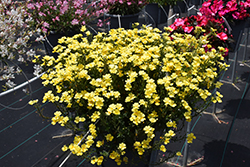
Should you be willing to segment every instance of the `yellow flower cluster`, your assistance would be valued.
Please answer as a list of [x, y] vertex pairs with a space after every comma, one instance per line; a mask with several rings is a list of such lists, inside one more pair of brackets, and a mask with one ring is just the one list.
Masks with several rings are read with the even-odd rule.
[[118, 103], [116, 104], [110, 104], [107, 110], [106, 115], [110, 115], [112, 113], [116, 115], [120, 115], [120, 111], [124, 109], [122, 106], [122, 104]]
[[68, 116], [65, 116], [65, 117], [60, 114], [63, 114], [59, 111], [57, 111], [53, 114], [56, 115], [50, 120], [52, 120], [51, 124], [54, 125], [58, 122], [61, 126], [64, 126], [69, 120]]
[[[226, 69], [227, 65], [223, 61], [224, 49], [212, 49], [209, 53], [204, 48], [209, 45], [207, 40], [208, 36], [203, 36], [198, 39], [189, 34], [179, 34], [175, 33], [170, 36], [168, 32], [162, 32], [157, 29], [143, 26], [140, 30], [136, 28], [131, 30], [117, 29], [110, 30], [108, 34], [104, 33], [99, 33], [90, 41], [79, 34], [72, 37], [64, 37], [59, 40], [60, 45], [56, 46], [53, 51], [59, 53], [57, 60], [46, 55], [43, 59], [42, 66], [49, 70], [41, 78], [44, 80], [43, 85], [52, 85], [53, 89], [48, 91], [43, 98], [43, 103], [48, 101], [64, 107], [66, 111], [65, 114], [69, 111], [75, 111], [77, 115], [72, 117], [72, 122], [76, 123], [85, 122], [86, 126], [91, 133], [79, 147], [75, 142], [68, 147], [64, 146], [63, 150], [70, 149], [75, 155], [81, 155], [89, 151], [90, 147], [94, 144], [100, 149], [104, 149], [108, 156], [119, 164], [123, 161], [127, 163], [127, 158], [122, 155], [124, 151], [128, 146], [125, 140], [133, 140], [133, 146], [139, 155], [143, 155], [145, 151], [152, 148], [151, 142], [155, 136], [155, 126], [159, 125], [168, 131], [162, 137], [160, 150], [167, 151], [165, 145], [169, 143], [172, 137], [176, 135], [174, 131], [177, 127], [176, 119], [185, 119], [190, 122], [192, 118], [191, 112], [199, 112], [210, 104], [209, 102], [221, 102], [222, 95], [217, 91], [214, 98], [210, 98], [212, 89], [218, 88], [223, 84], [215, 80], [218, 78], [218, 72]], [[63, 117], [61, 113], [56, 112], [52, 120], [52, 124], [59, 122], [62, 126], [69, 121], [69, 117]], [[100, 165], [105, 157], [92, 157], [92, 163]], [[137, 134], [143, 134], [146, 138], [141, 139]], [[196, 101], [202, 104], [200, 108], [197, 108]], [[194, 136], [189, 136], [188, 141], [194, 140]], [[86, 27], [81, 29], [85, 31]], [[128, 139], [127, 135], [132, 137]]]
[[[112, 151], [109, 156], [109, 158], [115, 160], [115, 162], [118, 164], [116, 165], [121, 165], [122, 161], [121, 157], [121, 153], [120, 155], [117, 151]], [[123, 160], [126, 164], [128, 162], [128, 158], [125, 156], [124, 155]]]
[[34, 100], [30, 100], [29, 102], [29, 105], [33, 105], [37, 103], [38, 103], [38, 99]]
[[104, 159], [104, 157], [103, 156], [97, 157], [93, 156], [91, 162], [91, 164], [93, 164], [97, 163], [97, 165], [101, 165]]
[[193, 133], [189, 133], [187, 136], [187, 141], [188, 143], [192, 143], [194, 138], [195, 140], [196, 138], [196, 137]]
[[130, 116], [130, 121], [131, 121], [136, 125], [137, 125], [144, 121], [145, 119], [146, 121], [145, 114], [139, 110], [140, 106], [140, 104], [136, 102], [137, 103], [134, 103], [131, 112], [132, 110], [131, 118]]
[[86, 119], [84, 117], [80, 117], [79, 116], [75, 117], [75, 118], [74, 122], [78, 124], [80, 122], [84, 122]]
[[177, 128], [177, 124], [176, 121], [169, 121], [166, 123], [167, 127], [170, 127]]
[[148, 118], [151, 123], [155, 123], [158, 119], [157, 117], [158, 117], [157, 113], [158, 112], [154, 111], [152, 113], [148, 115]]

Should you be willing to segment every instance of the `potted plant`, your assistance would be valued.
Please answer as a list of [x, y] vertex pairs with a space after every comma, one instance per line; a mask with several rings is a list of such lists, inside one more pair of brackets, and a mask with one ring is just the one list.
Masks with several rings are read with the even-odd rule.
[[57, 45], [57, 41], [60, 37], [65, 36], [72, 36], [77, 33], [79, 33], [82, 25], [86, 25], [90, 23], [90, 22], [94, 20], [102, 14], [103, 14], [103, 10], [98, 8], [97, 6], [91, 6], [93, 5], [84, 0], [38, 0], [40, 1], [34, 0], [29, 0], [27, 4], [27, 14], [34, 20], [31, 26], [38, 26], [48, 39], [45, 43], [45, 47], [47, 48], [49, 55], [52, 55], [52, 48]]
[[3, 85], [3, 90], [6, 90], [15, 86], [16, 86], [15, 80], [16, 74], [21, 75], [22, 71], [19, 66], [20, 65], [25, 64], [30, 62], [35, 54], [35, 49], [30, 47], [31, 43], [30, 44], [31, 37], [33, 37], [35, 33], [29, 26], [29, 23], [33, 20], [30, 18], [28, 18], [25, 12], [25, 3], [9, 0], [7, 1], [1, 1], [0, 8], [0, 81], [5, 82]]
[[136, 22], [138, 22], [138, 17], [142, 9], [146, 4], [146, 0], [100, 0], [102, 1], [96, 0], [98, 1], [93, 1], [93, 5], [94, 4], [97, 6], [101, 6], [103, 10], [107, 11], [104, 14], [105, 20], [105, 22], [107, 18], [108, 20], [107, 24], [111, 27], [109, 28], [122, 28], [120, 27], [127, 29], [132, 28], [132, 24]]
[[[208, 0], [202, 4], [202, 7], [200, 8], [200, 12], [205, 16], [210, 18], [212, 20], [216, 20], [216, 21], [224, 24], [228, 29], [231, 34], [232, 34], [235, 41], [238, 41], [240, 31], [242, 31], [245, 26], [245, 22], [244, 20], [249, 17], [249, 10], [250, 4], [249, 6], [250, 1], [249, 0], [245, 1], [229, 0]], [[235, 49], [235, 45], [231, 47], [233, 48], [233, 51]]]
[[[137, 156], [141, 161], [145, 155], [153, 150], [166, 151], [167, 144], [178, 137], [177, 132], [182, 121], [191, 121], [192, 117], [200, 113], [212, 102], [221, 102], [222, 95], [216, 91], [215, 96], [210, 93], [215, 87], [219, 88], [222, 84], [216, 80], [219, 76], [217, 72], [217, 67], [224, 71], [227, 65], [221, 62], [225, 49], [212, 49], [206, 52], [207, 39], [210, 34], [196, 38], [190, 34], [186, 34], [162, 32], [156, 28], [143, 26], [140, 30], [136, 28], [127, 30], [122, 28], [112, 29], [107, 33], [99, 33], [90, 41], [79, 34], [69, 38], [64, 37], [59, 40], [60, 44], [53, 49], [61, 55], [57, 59], [47, 56], [43, 57], [41, 64], [47, 73], [42, 76], [44, 86], [50, 86], [51, 90], [45, 93], [42, 102], [52, 102], [57, 108], [51, 120], [53, 125], [58, 124], [77, 132], [84, 132], [83, 134], [79, 133], [71, 144], [62, 147], [63, 151], [69, 150], [75, 155], [86, 158], [93, 164], [100, 165], [110, 159], [118, 165], [133, 161]], [[187, 138], [190, 144], [195, 137], [192, 132]], [[157, 142], [153, 142], [156, 138], [156, 131], [165, 130], [157, 138]], [[30, 101], [31, 105], [39, 106], [38, 99]], [[133, 156], [128, 156], [127, 152], [133, 152]], [[82, 30], [87, 31], [83, 26]]]
[[183, 18], [177, 18], [173, 24], [169, 26], [172, 29], [168, 30], [172, 33], [178, 32], [179, 33], [187, 33], [196, 36], [196, 38], [200, 37], [204, 35], [210, 34], [207, 40], [209, 41], [209, 45], [210, 45], [209, 49], [207, 47], [207, 50], [211, 50], [212, 48], [216, 48], [221, 47], [225, 48], [226, 50], [224, 57], [228, 56], [228, 53], [230, 45], [233, 41], [232, 36], [224, 26], [224, 25], [217, 21], [213, 19], [211, 19], [203, 15], [198, 14], [197, 16], [191, 16]]
[[167, 21], [170, 7], [171, 6], [175, 6], [178, 1], [182, 1], [180, 0], [148, 0], [149, 4], [146, 5], [145, 10], [151, 19], [151, 16], [156, 26], [159, 24], [168, 22]]

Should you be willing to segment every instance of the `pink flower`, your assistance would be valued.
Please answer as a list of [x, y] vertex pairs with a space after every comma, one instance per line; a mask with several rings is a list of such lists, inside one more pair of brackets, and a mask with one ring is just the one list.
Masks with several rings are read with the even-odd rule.
[[42, 27], [42, 31], [45, 33], [47, 33], [48, 30], [44, 27]]
[[40, 15], [38, 16], [45, 16], [47, 15], [41, 12], [37, 13]]
[[75, 13], [76, 14], [83, 15], [84, 11], [79, 9], [77, 9]]
[[175, 26], [184, 26], [184, 20], [180, 18], [177, 18], [175, 21]]
[[29, 9], [33, 9], [31, 10], [35, 9], [34, 5], [32, 3], [28, 3], [30, 4], [27, 4], [27, 8]]
[[38, 9], [42, 8], [40, 7], [44, 5], [43, 4], [42, 2], [38, 3], [38, 1], [35, 5]]
[[245, 8], [249, 8], [250, 7], [250, 3], [249, 2], [245, 2], [244, 5]]
[[127, 2], [128, 5], [130, 6], [132, 3], [131, 2]]
[[188, 26], [184, 28], [184, 32], [190, 33], [194, 28], [192, 27], [194, 26]]
[[211, 4], [211, 2], [205, 2], [207, 1], [203, 2], [202, 7], [209, 7]]
[[60, 21], [59, 17], [57, 16], [51, 20], [54, 22], [57, 21], [55, 20]]
[[119, 0], [119, 3], [122, 4], [123, 4], [123, 0]]
[[71, 23], [72, 25], [76, 25], [80, 23], [79, 22], [77, 19], [73, 19]]
[[217, 37], [221, 40], [227, 40], [228, 38], [227, 34], [223, 32], [221, 32], [217, 34]]
[[103, 25], [103, 21], [100, 19], [99, 18], [97, 25], [97, 26], [102, 27]]
[[74, 7], [77, 8], [81, 6], [82, 4], [81, 5], [80, 1], [74, 1], [73, 4], [74, 2]]
[[66, 1], [64, 1], [60, 9], [60, 13], [63, 14], [68, 10], [69, 6], [68, 7], [68, 2]]
[[49, 25], [46, 21], [45, 23], [44, 21], [43, 26], [49, 28]]

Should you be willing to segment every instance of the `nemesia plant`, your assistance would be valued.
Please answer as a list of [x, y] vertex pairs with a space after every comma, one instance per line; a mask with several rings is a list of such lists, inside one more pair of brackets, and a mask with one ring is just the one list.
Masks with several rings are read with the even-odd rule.
[[20, 74], [21, 69], [12, 63], [10, 62], [16, 59], [20, 62], [25, 63], [30, 62], [35, 54], [35, 50], [29, 47], [30, 44], [28, 43], [30, 39], [34, 34], [33, 30], [30, 29], [29, 24], [32, 20], [25, 15], [25, 4], [20, 2], [16, 2], [11, 0], [0, 0], [0, 58], [0, 65], [1, 63], [0, 70], [1, 74], [0, 75], [0, 81], [6, 82], [4, 90], [14, 87], [16, 85], [13, 80], [15, 79], [15, 74]]
[[95, 0], [97, 1], [93, 1], [93, 4], [97, 5], [95, 6], [99, 6], [103, 9], [107, 11], [106, 12], [110, 14], [123, 15], [128, 15], [135, 14], [139, 13], [146, 4], [148, 2], [145, 0]]
[[208, 0], [203, 3], [201, 8], [199, 9], [201, 13], [205, 16], [210, 18], [211, 19], [215, 19], [221, 22], [222, 23], [224, 23], [224, 19], [223, 21], [222, 16], [227, 19], [227, 21], [233, 22], [231, 21], [236, 20], [243, 20], [248, 17], [249, 17], [249, 14], [250, 0], [243, 1], [235, 0]]
[[29, 0], [27, 6], [27, 11], [28, 15], [34, 19], [33, 26], [39, 25], [43, 32], [48, 33], [49, 31], [53, 31], [61, 33], [62, 32], [74, 31], [79, 32], [82, 25], [88, 24], [95, 19], [105, 12], [105, 9], [99, 9], [99, 7], [89, 3], [85, 0], [41, 0], [37, 1], [33, 0]]
[[[217, 91], [213, 97], [210, 91], [216, 87], [218, 88], [223, 84], [217, 80], [219, 72], [228, 66], [221, 62], [225, 50], [222, 46], [207, 52], [205, 47], [208, 43], [209, 34], [197, 38], [190, 34], [168, 33], [168, 27], [164, 33], [155, 28], [143, 26], [140, 30], [136, 28], [130, 30], [118, 29], [112, 29], [107, 33], [99, 33], [90, 41], [80, 33], [71, 38], [65, 37], [59, 39], [59, 44], [53, 50], [59, 54], [58, 59], [48, 56], [43, 56], [41, 64], [46, 73], [41, 77], [45, 86], [51, 86], [51, 90], [45, 93], [41, 103], [50, 102], [56, 105], [57, 109], [51, 119], [53, 125], [58, 124], [79, 133], [75, 137], [73, 143], [62, 147], [63, 151], [69, 150], [75, 155], [89, 159], [92, 164], [101, 165], [105, 159], [114, 160], [118, 165], [134, 160], [126, 154], [131, 150], [134, 151], [134, 156], [142, 157], [149, 152], [155, 149], [165, 152], [168, 143], [178, 137], [176, 133], [182, 120], [191, 121], [192, 117], [200, 113], [212, 102], [221, 102], [222, 95]], [[197, 137], [191, 132], [187, 138], [189, 144]], [[156, 132], [163, 130], [157, 142], [152, 142], [156, 137]], [[30, 101], [31, 105], [39, 106], [38, 99]], [[86, 31], [86, 27], [82, 27], [82, 32]], [[196, 31], [204, 31], [198, 27]]]
[[[204, 35], [208, 35], [209, 34], [208, 40], [209, 42], [206, 50], [210, 50], [213, 48], [223, 47], [227, 50], [224, 56], [228, 56], [228, 51], [229, 43], [233, 42], [232, 36], [222, 24], [216, 20], [212, 19], [200, 14], [196, 15], [198, 16], [191, 16], [183, 18], [177, 18], [173, 24], [168, 27], [173, 28], [169, 30], [172, 33], [178, 32], [179, 33], [188, 33], [193, 35], [197, 38]], [[202, 31], [201, 31], [197, 29], [202, 29]]]

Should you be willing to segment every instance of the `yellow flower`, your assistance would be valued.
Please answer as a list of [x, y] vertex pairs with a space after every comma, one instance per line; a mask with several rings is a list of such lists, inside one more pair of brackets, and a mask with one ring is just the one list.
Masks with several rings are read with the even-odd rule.
[[120, 143], [119, 146], [120, 151], [121, 150], [125, 150], [126, 148], [126, 144], [124, 143]]
[[120, 156], [116, 151], [112, 151], [109, 156], [111, 159], [115, 159]]
[[139, 155], [144, 155], [142, 154], [146, 151], [142, 148], [138, 148], [137, 150]]
[[68, 150], [68, 148], [65, 144], [62, 148], [62, 152], [63, 150], [64, 152]]
[[129, 102], [136, 98], [136, 96], [132, 93], [128, 93], [130, 94], [126, 97], [125, 102]]
[[169, 142], [170, 144], [170, 138], [165, 138], [164, 143], [166, 146]]
[[78, 124], [79, 122], [79, 116], [75, 117], [75, 118], [74, 122]]
[[86, 144], [82, 144], [81, 147], [81, 149], [83, 153], [87, 151], [88, 151], [87, 145]]
[[120, 157], [119, 157], [115, 159], [115, 163], [116, 162], [118, 166], [121, 165], [122, 159], [121, 161]]
[[104, 143], [104, 141], [97, 141], [96, 144], [97, 147], [101, 147]]
[[114, 137], [110, 134], [107, 134], [106, 137], [107, 142], [108, 141], [112, 141]]
[[171, 107], [175, 107], [176, 105], [176, 103], [174, 101], [167, 97], [165, 97], [163, 101], [164, 101], [165, 105], [166, 106], [170, 105]]
[[146, 134], [153, 132], [155, 129], [149, 126], [146, 126], [142, 129], [144, 130]]
[[97, 159], [94, 155], [91, 159], [91, 164], [93, 164], [94, 165], [97, 161]]
[[162, 152], [166, 152], [166, 149], [164, 145], [162, 145], [161, 144], [160, 149]]
[[171, 137], [175, 136], [175, 134], [173, 130], [169, 130], [165, 135], [167, 137]]
[[182, 156], [182, 153], [181, 152], [177, 152], [176, 155], [178, 156]]
[[29, 104], [32, 105], [36, 104], [38, 101], [38, 99], [34, 100], [29, 101]]
[[141, 145], [141, 143], [137, 141], [134, 143], [134, 147], [136, 148], [139, 148]]
[[188, 143], [192, 143], [193, 139], [196, 139], [196, 135], [195, 137], [193, 133], [191, 133], [187, 135], [187, 141]]
[[169, 121], [166, 123], [167, 127], [172, 127], [177, 128], [177, 125], [175, 121]]
[[191, 113], [191, 111], [187, 111], [189, 112], [185, 112], [184, 115], [185, 119], [189, 122], [190, 122], [192, 118]]
[[87, 30], [85, 26], [82, 26], [80, 31], [83, 32], [85, 32]]
[[86, 31], [85, 33], [87, 36], [91, 35], [90, 31]]
[[101, 165], [103, 161], [104, 157], [103, 156], [99, 156], [101, 157], [98, 157], [96, 161], [97, 163], [97, 165]]
[[216, 88], [218, 88], [218, 89], [224, 84], [220, 82], [216, 82]]
[[100, 114], [102, 114], [98, 111], [97, 111], [93, 113], [91, 117], [91, 121], [93, 122], [97, 122], [95, 121], [100, 118]]
[[123, 157], [123, 160], [127, 165], [128, 161], [128, 157], [124, 156], [126, 157]]

